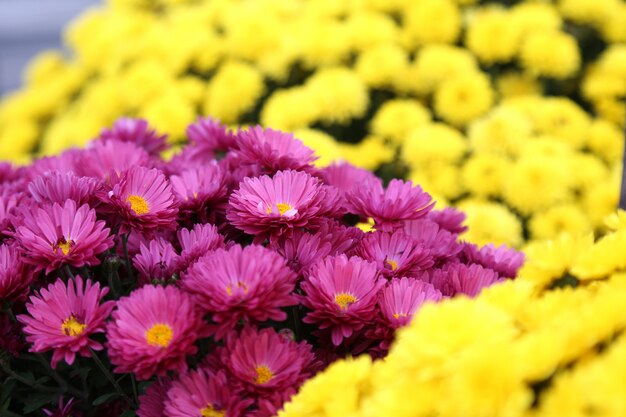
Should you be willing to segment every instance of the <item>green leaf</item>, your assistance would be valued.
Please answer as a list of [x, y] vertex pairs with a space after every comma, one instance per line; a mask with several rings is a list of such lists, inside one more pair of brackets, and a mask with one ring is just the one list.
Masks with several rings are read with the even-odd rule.
[[114, 392], [112, 393], [108, 393], [100, 396], [93, 401], [92, 405], [96, 406], [104, 403], [118, 396], [118, 393]]
[[135, 412], [132, 410], [127, 410], [123, 412], [119, 417], [135, 417], [137, 416]]
[[25, 405], [23, 411], [24, 414], [27, 414], [33, 411], [41, 409], [43, 406], [47, 405], [56, 404], [60, 396], [60, 393], [36, 393], [26, 397], [24, 401]]

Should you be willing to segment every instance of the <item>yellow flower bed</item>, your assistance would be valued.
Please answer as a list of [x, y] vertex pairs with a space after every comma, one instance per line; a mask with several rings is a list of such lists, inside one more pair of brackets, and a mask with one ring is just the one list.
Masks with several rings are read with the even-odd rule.
[[626, 310], [624, 304], [626, 283], [626, 212], [621, 212], [608, 220], [613, 231], [594, 242], [593, 235], [565, 235], [554, 241], [532, 244], [528, 251], [529, 259], [518, 279], [488, 288], [475, 299], [460, 298], [423, 307], [409, 326], [401, 331], [387, 359], [373, 363], [367, 356], [335, 363], [302, 387], [300, 393], [279, 413], [278, 417], [415, 417], [424, 416], [455, 417], [504, 416], [508, 417], [577, 416], [626, 416]]
[[418, 181], [441, 202], [466, 209], [470, 233], [464, 237], [477, 243], [504, 243], [521, 248], [526, 241], [602, 229], [602, 219], [615, 208], [618, 197], [626, 102], [626, 3], [616, 0], [521, 1], [512, 6], [468, 0], [110, 0], [106, 6], [86, 12], [64, 34], [68, 52], [50, 51], [37, 56], [25, 75], [25, 86], [0, 102], [0, 158], [24, 162], [33, 154], [53, 154], [72, 146], [83, 145], [120, 116], [144, 117], [175, 141], [185, 140], [185, 127], [199, 115], [212, 115], [233, 126], [257, 123], [292, 132], [320, 154], [320, 166], [341, 158], [359, 166]]

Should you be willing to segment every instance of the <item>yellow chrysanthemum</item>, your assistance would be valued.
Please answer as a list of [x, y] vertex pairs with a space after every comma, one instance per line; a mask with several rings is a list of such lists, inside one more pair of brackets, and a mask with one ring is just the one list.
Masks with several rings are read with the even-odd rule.
[[355, 71], [368, 86], [375, 88], [391, 87], [399, 83], [398, 77], [407, 70], [409, 61], [407, 53], [399, 46], [392, 44], [381, 44], [372, 47], [364, 51], [358, 56], [355, 66]]
[[492, 106], [494, 99], [494, 93], [490, 84], [489, 78], [482, 73], [473, 73], [458, 77], [444, 82], [437, 88], [434, 98], [434, 108], [436, 113], [446, 121], [455, 126], [464, 126], [471, 121], [487, 112]]
[[401, 151], [401, 155], [404, 161], [413, 166], [418, 167], [422, 164], [427, 164], [432, 161], [445, 161], [453, 163], [457, 161], [463, 156], [467, 149], [467, 144], [463, 136], [460, 132], [453, 128], [441, 123], [429, 123], [417, 127], [410, 132], [403, 144]]
[[532, 238], [540, 240], [554, 237], [564, 233], [579, 234], [584, 233], [591, 229], [591, 224], [586, 214], [578, 205], [570, 204], [564, 204], [551, 207], [544, 211], [536, 213], [529, 222], [529, 228]]
[[468, 136], [471, 149], [475, 152], [481, 152], [498, 153], [506, 155], [516, 155], [519, 151], [523, 139], [529, 137], [533, 131], [533, 125], [530, 118], [522, 112], [511, 107], [503, 106], [499, 106], [487, 115], [471, 123], [468, 130]]
[[309, 90], [302, 87], [295, 87], [288, 89], [275, 91], [267, 100], [261, 112], [260, 119], [263, 125], [276, 129], [290, 131], [308, 126], [319, 117], [317, 108], [310, 105], [310, 99]]
[[485, 153], [474, 153], [464, 164], [461, 170], [461, 178], [464, 185], [471, 194], [481, 197], [496, 197], [500, 195], [508, 174], [508, 169], [511, 163], [509, 159], [503, 156], [496, 154]]
[[403, 26], [404, 30], [405, 43], [411, 48], [436, 43], [445, 43], [454, 44], [461, 30], [461, 14], [456, 4], [450, 0], [419, 0], [406, 2], [405, 9], [405, 22]]
[[521, 2], [512, 7], [511, 12], [511, 18], [519, 28], [521, 32], [524, 36], [535, 32], [549, 30], [558, 30], [562, 24], [562, 19], [554, 5], [542, 2]]
[[438, 196], [443, 197], [447, 200], [452, 200], [458, 198], [465, 190], [461, 181], [459, 169], [455, 164], [442, 161], [434, 162], [426, 164], [422, 164], [408, 174], [407, 178], [417, 184], [424, 184], [424, 189], [428, 192]]
[[516, 20], [512, 20], [512, 15], [504, 9], [494, 7], [483, 10], [475, 16], [468, 27], [466, 35], [465, 43], [470, 50], [485, 64], [490, 65], [497, 63], [504, 63], [512, 60], [517, 53], [522, 33], [522, 27], [518, 24]]
[[522, 242], [522, 227], [519, 218], [503, 205], [498, 203], [478, 200], [465, 200], [458, 203], [457, 207], [465, 212], [467, 216], [465, 224], [468, 226], [468, 230], [462, 235], [462, 239], [481, 245], [490, 243], [499, 244], [505, 244], [515, 247], [519, 246]]
[[319, 167], [324, 167], [336, 161], [341, 159], [341, 147], [331, 136], [321, 131], [313, 129], [303, 128], [294, 131], [295, 137], [299, 139], [307, 146], [314, 150], [316, 154], [319, 158], [315, 161], [315, 165]]
[[529, 35], [522, 44], [520, 52], [520, 60], [524, 68], [536, 75], [550, 78], [563, 79], [574, 75], [579, 69], [581, 60], [577, 42], [572, 36], [558, 31], [544, 31], [540, 32], [535, 32]]
[[519, 73], [511, 71], [501, 74], [496, 80], [497, 91], [503, 99], [520, 96], [537, 96], [541, 94], [543, 89], [537, 78], [525, 73]]
[[385, 102], [378, 110], [374, 116], [371, 123], [371, 131], [376, 135], [390, 139], [396, 143], [402, 144], [408, 137], [410, 133], [418, 127], [427, 124], [431, 119], [431, 114], [424, 106], [417, 101], [406, 99], [396, 99]]

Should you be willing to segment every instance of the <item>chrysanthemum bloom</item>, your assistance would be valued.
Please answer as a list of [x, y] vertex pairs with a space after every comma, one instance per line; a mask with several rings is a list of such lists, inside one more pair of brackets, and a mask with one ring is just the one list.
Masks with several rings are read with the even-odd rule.
[[59, 400], [57, 410], [53, 411], [46, 409], [41, 410], [49, 417], [80, 417], [84, 414], [77, 410], [77, 402], [74, 402], [75, 398], [70, 398], [70, 400], [66, 402], [62, 396]]
[[317, 158], [313, 150], [307, 147], [290, 133], [286, 133], [274, 130], [268, 128], [264, 129], [260, 126], [251, 127], [246, 130], [239, 130], [235, 137], [238, 149], [238, 153], [243, 164], [257, 165], [261, 167], [261, 172], [265, 174], [272, 174], [278, 171], [285, 170], [309, 170], [313, 168], [312, 164]]
[[232, 149], [236, 149], [236, 145], [235, 134], [228, 130], [227, 126], [221, 123], [217, 120], [210, 117], [204, 118], [200, 117], [197, 122], [189, 125], [186, 132], [191, 144], [199, 151], [203, 154], [210, 155], [211, 160], [214, 158], [219, 159], [220, 153], [225, 153]]
[[0, 233], [4, 233], [10, 231], [17, 225], [22, 222], [21, 216], [15, 216], [16, 211], [23, 206], [23, 202], [28, 199], [25, 193], [15, 192], [8, 188], [0, 190]]
[[112, 319], [107, 326], [107, 345], [109, 357], [117, 373], [135, 373], [138, 378], [144, 380], [156, 375], [164, 376], [168, 370], [183, 371], [187, 369], [186, 356], [197, 353], [196, 340], [206, 334], [200, 313], [196, 308], [190, 296], [172, 285], [167, 287], [146, 285], [134, 291], [128, 297], [123, 297], [118, 301], [116, 310], [112, 314]]
[[228, 249], [219, 249], [195, 263], [182, 277], [181, 284], [184, 289], [196, 296], [197, 303], [207, 312], [212, 314], [213, 321], [217, 323], [216, 336], [221, 337], [228, 331], [234, 328], [241, 319], [247, 322], [263, 322], [268, 320], [283, 321], [288, 315], [280, 308], [296, 304], [297, 300], [292, 294], [295, 288], [296, 274], [286, 266], [284, 259], [274, 252], [261, 246], [251, 245], [242, 249], [238, 244]]
[[53, 349], [52, 364], [54, 368], [61, 359], [70, 365], [74, 362], [76, 354], [83, 356], [90, 356], [90, 350], [100, 350], [104, 347], [97, 341], [90, 339], [91, 334], [104, 332], [106, 320], [114, 306], [115, 302], [109, 301], [101, 303], [102, 298], [109, 292], [107, 287], [101, 289], [99, 283], [94, 283], [88, 280], [84, 283], [81, 276], [77, 276], [66, 283], [60, 279], [31, 296], [26, 306], [28, 314], [19, 315], [18, 320], [23, 323], [27, 341], [32, 344], [30, 352], [45, 352]]
[[375, 264], [356, 257], [349, 258], [344, 255], [340, 255], [333, 257], [328, 257], [313, 267], [309, 275], [301, 285], [306, 294], [302, 299], [302, 303], [311, 310], [302, 321], [306, 323], [318, 323], [321, 330], [330, 328], [333, 345], [339, 345], [343, 339], [351, 336], [353, 332], [361, 329], [364, 325], [375, 317], [375, 309], [378, 291], [383, 287], [386, 281], [379, 278], [379, 274]]
[[20, 251], [13, 245], [3, 243], [0, 247], [0, 300], [7, 301], [24, 300], [28, 294], [30, 285], [33, 281], [35, 277], [33, 273], [32, 268], [24, 264]]
[[256, 178], [247, 178], [241, 183], [239, 188], [230, 197], [230, 206], [227, 211], [227, 219], [236, 227], [247, 233], [261, 237], [267, 235], [287, 233], [296, 228], [315, 228], [323, 218], [337, 216], [341, 213], [341, 209], [336, 190], [321, 184], [320, 180], [312, 177], [307, 173], [295, 171], [280, 171], [271, 178], [267, 175]]
[[176, 268], [179, 263], [179, 257], [171, 243], [160, 237], [158, 237], [150, 241], [148, 245], [144, 243], [140, 244], [140, 251], [133, 259], [133, 264], [139, 272], [139, 282], [146, 285], [154, 280], [165, 281], [169, 280], [176, 271]]
[[105, 180], [114, 180], [121, 173], [134, 167], [145, 166], [149, 164], [150, 158], [147, 152], [134, 143], [128, 142], [122, 142], [118, 140], [108, 140], [105, 142], [99, 141], [93, 142], [91, 147], [77, 155], [74, 170], [78, 175], [93, 177]]
[[251, 404], [253, 400], [240, 398], [232, 389], [224, 371], [214, 372], [201, 368], [197, 370], [189, 372], [173, 382], [164, 401], [165, 411], [164, 415], [171, 417], [238, 417], [243, 416], [246, 408]]
[[178, 268], [183, 271], [196, 262], [200, 257], [205, 255], [214, 250], [225, 247], [224, 237], [218, 233], [216, 226], [209, 224], [197, 224], [190, 230], [184, 228], [180, 229], [177, 233], [178, 240], [182, 249], [179, 260], [179, 264]]
[[62, 173], [59, 171], [53, 171], [41, 175], [36, 178], [28, 185], [28, 189], [33, 199], [38, 203], [53, 203], [64, 204], [66, 200], [70, 199], [75, 201], [78, 205], [89, 204], [92, 208], [97, 201], [96, 194], [102, 185], [98, 179], [91, 177], [79, 177], [71, 172]]
[[239, 336], [233, 332], [228, 335], [224, 347], [219, 349], [219, 356], [229, 374], [238, 382], [237, 386], [241, 388], [245, 394], [261, 394], [278, 392], [297, 387], [310, 376], [315, 364], [315, 357], [312, 351], [312, 347], [305, 341], [298, 343], [277, 333], [272, 327], [259, 330], [252, 327], [245, 327]]
[[434, 205], [430, 195], [423, 191], [420, 186], [413, 186], [411, 181], [405, 182], [401, 180], [392, 179], [385, 190], [379, 181], [370, 180], [363, 183], [358, 187], [352, 188], [350, 192], [346, 194], [347, 208], [351, 213], [366, 217], [374, 218], [376, 228], [383, 231], [389, 231], [402, 225], [402, 221], [422, 218], [427, 215]]
[[501, 278], [513, 278], [517, 276], [517, 272], [524, 262], [525, 256], [523, 252], [519, 252], [512, 248], [509, 248], [505, 245], [496, 246], [492, 244], [486, 245], [479, 249], [478, 246], [464, 241], [462, 248], [461, 259], [469, 264], [474, 263], [482, 265], [483, 267], [491, 269], [497, 272]]
[[474, 297], [478, 295], [483, 288], [493, 285], [495, 283], [504, 281], [504, 279], [499, 277], [497, 272], [491, 269], [485, 268], [477, 264], [468, 265], [459, 263], [449, 265], [442, 269], [435, 271], [432, 275], [431, 281], [434, 286], [441, 291], [444, 296], [453, 296], [459, 294], [464, 294], [470, 297]]
[[355, 186], [362, 186], [363, 183], [367, 181], [380, 182], [382, 185], [382, 180], [374, 175], [371, 171], [356, 167], [346, 162], [341, 162], [337, 163], [334, 163], [320, 170], [319, 175], [324, 181], [327, 184], [336, 188], [342, 193], [347, 193]]
[[369, 261], [375, 262], [379, 270], [386, 277], [411, 275], [418, 271], [427, 269], [434, 265], [433, 257], [425, 244], [407, 235], [401, 230], [397, 230], [393, 232], [375, 232], [367, 234], [355, 249], [354, 253], [358, 256]]
[[32, 180], [38, 176], [53, 171], [58, 171], [62, 173], [71, 172], [75, 172], [78, 166], [80, 166], [80, 160], [85, 151], [81, 149], [71, 148], [59, 154], [59, 155], [44, 157], [34, 160], [31, 166], [25, 167], [25, 171], [22, 173], [28, 178]]
[[224, 212], [227, 206], [227, 197], [228, 191], [225, 177], [220, 167], [215, 162], [198, 168], [184, 171], [179, 175], [172, 175], [170, 179], [172, 190], [179, 207], [179, 215], [184, 220], [196, 222], [215, 222], [216, 216], [216, 211]]
[[156, 169], [150, 169], [143, 167], [134, 167], [123, 173], [113, 186], [104, 200], [120, 219], [120, 233], [127, 233], [133, 230], [145, 233], [150, 233], [158, 229], [174, 229], [176, 225], [177, 210], [170, 184], [162, 173]]
[[139, 396], [139, 406], [137, 410], [137, 415], [140, 417], [165, 417], [165, 402], [167, 399], [167, 395], [168, 391], [172, 385], [172, 380], [168, 378], [159, 378], [147, 388], [143, 394]]
[[433, 221], [439, 225], [443, 229], [457, 235], [464, 232], [469, 228], [462, 224], [466, 218], [466, 214], [461, 211], [454, 208], [449, 207], [442, 210], [433, 210], [428, 213], [428, 219]]
[[147, 121], [142, 119], [136, 119], [124, 117], [117, 119], [111, 129], [103, 129], [100, 134], [99, 139], [104, 142], [111, 140], [117, 140], [121, 142], [130, 142], [142, 148], [151, 155], [157, 156], [161, 152], [165, 150], [169, 147], [166, 141], [168, 135], [159, 135], [155, 130], [150, 128]]
[[96, 256], [113, 246], [113, 239], [109, 234], [109, 229], [105, 227], [105, 221], [96, 221], [96, 212], [86, 204], [77, 208], [74, 200], [67, 200], [63, 206], [56, 203], [50, 206], [36, 209], [32, 216], [25, 217], [22, 224], [17, 228], [15, 236], [26, 256], [24, 261], [35, 266], [37, 271], [45, 268], [46, 274], [66, 264], [76, 267], [97, 265], [101, 262]]
[[462, 249], [461, 244], [457, 242], [457, 235], [443, 229], [436, 223], [428, 219], [419, 219], [404, 222], [404, 229], [405, 233], [417, 240], [424, 243], [437, 263], [443, 262], [447, 259], [455, 257]]
[[23, 339], [22, 327], [20, 323], [16, 323], [12, 321], [8, 314], [0, 312], [0, 356], [6, 352], [15, 357], [17, 357], [19, 353], [26, 345]]

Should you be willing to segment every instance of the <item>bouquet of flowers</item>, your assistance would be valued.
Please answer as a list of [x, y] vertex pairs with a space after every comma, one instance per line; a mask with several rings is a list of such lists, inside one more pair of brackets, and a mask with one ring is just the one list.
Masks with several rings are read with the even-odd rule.
[[515, 277], [524, 255], [504, 246], [477, 246], [460, 240], [465, 215], [453, 209], [436, 210], [431, 196], [412, 183], [394, 179], [386, 181], [344, 162], [316, 169], [314, 152], [291, 134], [259, 127], [231, 131], [213, 119], [202, 118], [187, 128], [189, 143], [166, 158], [168, 142], [143, 120], [122, 118], [83, 149], [70, 149], [57, 156], [38, 159], [24, 167], [1, 166], [0, 295], [3, 304], [0, 325], [0, 409], [7, 415], [31, 415], [40, 408], [54, 416], [137, 415], [141, 417], [171, 416], [273, 416], [305, 381], [337, 359], [365, 353], [375, 359], [385, 357], [396, 332], [424, 305], [459, 295], [474, 297], [485, 287]]

